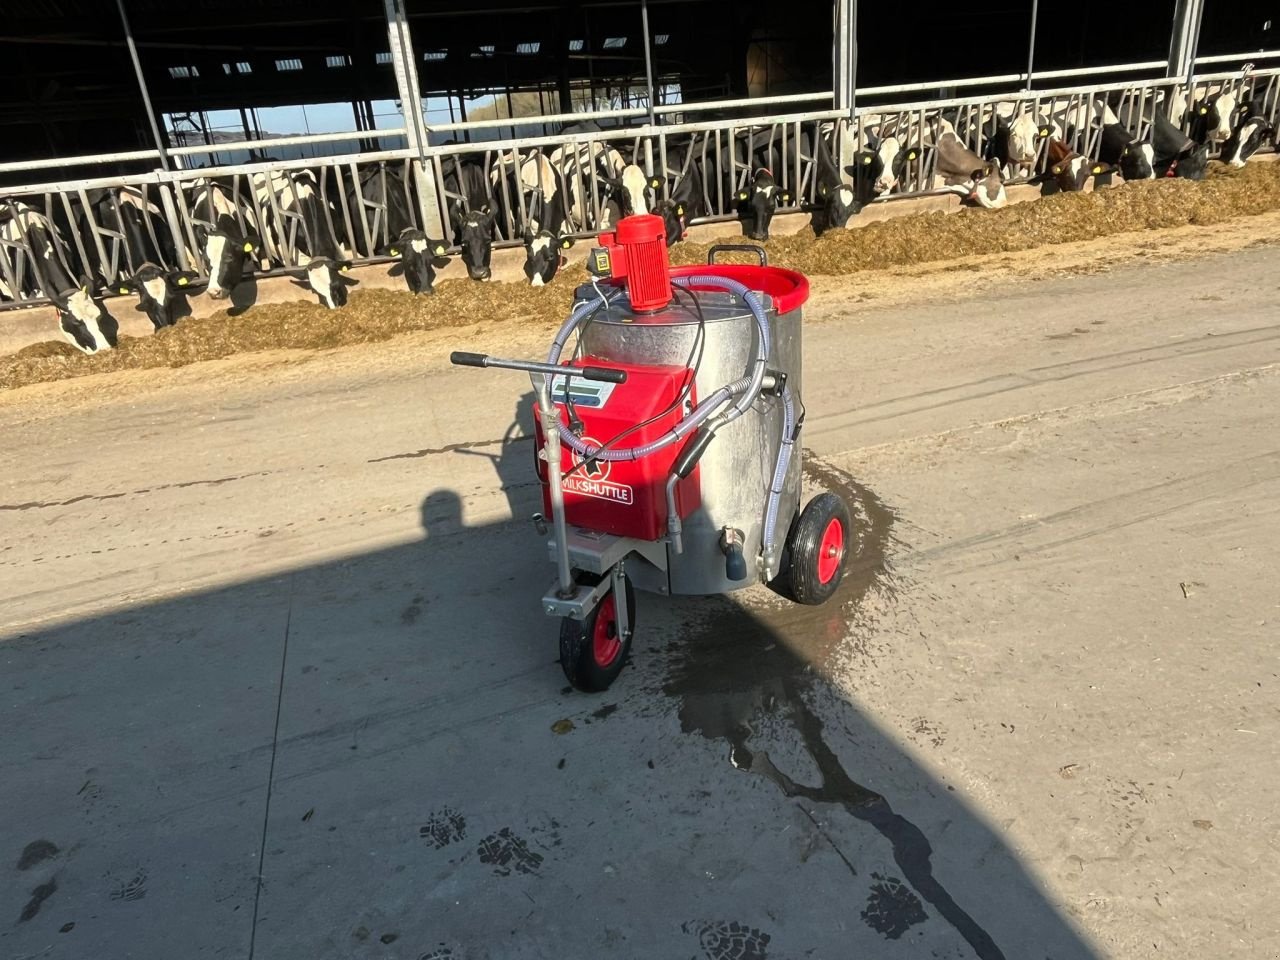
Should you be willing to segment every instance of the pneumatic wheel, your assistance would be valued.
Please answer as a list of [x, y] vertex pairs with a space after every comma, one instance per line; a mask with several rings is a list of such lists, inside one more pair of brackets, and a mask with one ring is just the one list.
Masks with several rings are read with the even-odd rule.
[[800, 604], [819, 605], [829, 599], [838, 589], [846, 567], [852, 532], [852, 527], [848, 507], [840, 497], [831, 493], [824, 493], [814, 498], [804, 507], [789, 533], [787, 544], [788, 563], [781, 584], [789, 597]]
[[567, 679], [574, 688], [588, 693], [607, 690], [623, 668], [635, 629], [636, 604], [634, 590], [630, 579], [624, 576], [627, 617], [630, 628], [627, 636], [621, 636], [618, 627], [615, 591], [611, 590], [600, 601], [593, 612], [584, 621], [562, 618], [560, 634], [560, 663]]

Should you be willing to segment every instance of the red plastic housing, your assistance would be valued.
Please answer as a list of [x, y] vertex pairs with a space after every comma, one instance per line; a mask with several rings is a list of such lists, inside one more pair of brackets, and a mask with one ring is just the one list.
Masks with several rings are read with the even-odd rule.
[[610, 251], [610, 268], [612, 277], [625, 283], [632, 309], [640, 313], [660, 310], [672, 300], [664, 220], [661, 216], [650, 214], [639, 214], [623, 218], [618, 223], [615, 232], [599, 235], [599, 243]]
[[[654, 542], [666, 536], [667, 510], [665, 488], [674, 460], [685, 441], [681, 440], [648, 457], [634, 461], [599, 461], [575, 471], [564, 481], [567, 522], [580, 527]], [[628, 366], [584, 356], [575, 365], [596, 363], [627, 370], [627, 383], [614, 385], [576, 379], [571, 381], [575, 410], [584, 427], [584, 438], [601, 446], [626, 429], [655, 417], [674, 404], [691, 372], [687, 368], [672, 366]], [[666, 434], [697, 401], [693, 386], [683, 404], [648, 425], [629, 434], [614, 446], [619, 449], [641, 446]], [[701, 506], [698, 468], [676, 487], [676, 505], [682, 520]], [[546, 465], [539, 455], [536, 474], [543, 483], [544, 512], [549, 516], [551, 510]], [[578, 465], [581, 458], [565, 444], [561, 463], [565, 474]], [[536, 434], [539, 454], [543, 448], [544, 436], [535, 410]], [[556, 403], [563, 422], [569, 423], [563, 403]]]

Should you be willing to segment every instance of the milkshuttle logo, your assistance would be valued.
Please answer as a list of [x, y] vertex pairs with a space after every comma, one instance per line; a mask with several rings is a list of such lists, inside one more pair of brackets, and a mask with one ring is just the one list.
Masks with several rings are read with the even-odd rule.
[[[570, 449], [570, 459], [575, 472], [564, 479], [563, 484], [565, 492], [604, 500], [622, 505], [631, 506], [634, 502], [634, 492], [631, 486], [609, 480], [612, 468], [612, 462], [604, 460], [588, 460], [585, 465], [580, 466], [586, 458]], [[602, 443], [590, 437], [582, 437], [583, 442], [599, 448]]]

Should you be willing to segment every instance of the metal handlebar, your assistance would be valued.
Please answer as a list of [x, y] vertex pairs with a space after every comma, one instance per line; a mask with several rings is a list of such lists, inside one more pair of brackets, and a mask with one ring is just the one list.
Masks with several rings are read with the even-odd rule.
[[483, 354], [455, 351], [450, 354], [450, 362], [455, 365], [479, 367], [483, 368], [488, 367], [517, 370], [525, 372], [576, 377], [588, 380], [621, 384], [627, 382], [627, 374], [625, 370], [589, 365], [581, 367], [565, 366], [543, 362], [505, 359]]
[[716, 253], [727, 252], [750, 253], [756, 256], [761, 267], [767, 266], [767, 254], [763, 247], [751, 244], [717, 244], [710, 247], [707, 261], [708, 265], [714, 265]]

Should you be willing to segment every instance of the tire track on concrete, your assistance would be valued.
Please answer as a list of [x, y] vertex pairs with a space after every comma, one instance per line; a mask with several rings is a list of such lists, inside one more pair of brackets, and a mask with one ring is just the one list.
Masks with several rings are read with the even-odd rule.
[[[1280, 449], [1241, 459], [1193, 475], [1142, 487], [1088, 502], [1044, 516], [906, 554], [898, 562], [903, 565], [917, 565], [940, 560], [957, 562], [957, 567], [943, 566], [939, 572], [946, 574], [990, 568], [1011, 561], [1015, 550], [1019, 557], [1041, 553], [1114, 532], [1266, 483], [1280, 480]], [[1006, 553], [982, 562], [961, 561], [966, 555], [982, 547]]]
[[[876, 402], [813, 418], [805, 432], [810, 436], [822, 436], [840, 431], [1038, 387], [1152, 363], [1165, 362], [1275, 343], [1280, 348], [1280, 325], [1269, 325], [1225, 334], [1209, 334], [1168, 344], [1147, 346], [995, 375], [956, 385], [941, 387]], [[862, 415], [878, 410], [888, 410], [882, 414]]]

